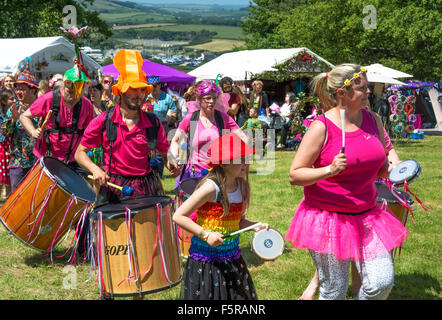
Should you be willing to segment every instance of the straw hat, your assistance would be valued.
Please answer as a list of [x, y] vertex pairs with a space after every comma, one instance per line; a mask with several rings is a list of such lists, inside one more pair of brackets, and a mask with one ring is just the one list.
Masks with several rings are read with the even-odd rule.
[[119, 75], [117, 84], [112, 87], [112, 91], [114, 95], [118, 95], [123, 94], [130, 88], [146, 88], [146, 94], [150, 94], [153, 90], [153, 86], [149, 85], [147, 81], [145, 73], [142, 69], [143, 61], [141, 54], [136, 50], [132, 50], [122, 49], [115, 55], [113, 60], [115, 67], [119, 70]]
[[209, 152], [210, 160], [209, 158], [208, 163], [211, 167], [215, 167], [219, 165], [224, 164], [232, 163], [232, 160], [240, 158], [256, 153], [256, 149], [250, 147], [235, 133], [231, 133], [222, 136], [213, 141], [210, 147]]

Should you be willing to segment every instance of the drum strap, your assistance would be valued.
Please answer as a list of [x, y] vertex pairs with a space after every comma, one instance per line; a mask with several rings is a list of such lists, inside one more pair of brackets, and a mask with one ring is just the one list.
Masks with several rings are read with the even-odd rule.
[[[112, 153], [113, 149], [113, 144], [117, 137], [117, 131], [118, 129], [114, 122], [110, 119], [113, 113], [116, 106], [114, 106], [106, 110], [106, 114], [104, 123], [102, 128], [102, 132], [104, 131], [106, 132], [106, 136], [110, 143], [110, 150], [109, 165], [108, 174], [110, 174], [111, 170]], [[146, 129], [146, 134], [147, 142], [148, 146], [151, 151], [155, 150], [157, 148], [158, 140], [158, 129], [160, 125], [158, 117], [153, 113], [149, 112], [145, 112], [148, 118], [152, 125], [152, 126]]]
[[49, 134], [53, 134], [58, 133], [58, 138], [60, 142], [62, 134], [71, 134], [71, 139], [70, 144], [68, 150], [66, 154], [65, 161], [69, 161], [69, 159], [73, 150], [72, 149], [74, 139], [79, 139], [83, 135], [84, 129], [79, 129], [78, 125], [82, 104], [82, 98], [74, 107], [72, 119], [72, 125], [68, 127], [60, 127], [60, 114], [61, 94], [60, 90], [56, 90], [53, 92], [52, 107], [52, 128], [44, 130], [44, 135], [45, 133], [47, 147], [49, 152], [51, 152], [52, 148], [49, 137]]
[[[200, 110], [196, 110], [198, 111], [193, 112], [190, 120], [189, 135], [189, 141], [187, 149], [187, 163], [189, 163], [189, 158], [193, 151], [193, 141], [197, 125], [197, 121], [199, 120], [200, 116]], [[223, 134], [223, 129], [225, 129], [224, 125], [224, 121], [222, 115], [220, 111], [215, 109], [214, 112], [215, 121], [218, 131], [220, 138]], [[181, 175], [180, 180], [184, 171], [184, 167], [183, 167]]]

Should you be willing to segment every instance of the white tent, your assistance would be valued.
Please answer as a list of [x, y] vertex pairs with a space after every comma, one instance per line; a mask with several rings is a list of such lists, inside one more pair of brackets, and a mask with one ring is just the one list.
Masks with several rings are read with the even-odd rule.
[[368, 66], [366, 66], [367, 70], [376, 73], [382, 74], [388, 77], [396, 79], [399, 78], [410, 78], [414, 76], [388, 67], [386, 67], [381, 64], [372, 64]]
[[[67, 70], [73, 67], [73, 58], [75, 55], [74, 45], [66, 39], [60, 36], [58, 37], [22, 38], [6, 39], [0, 39], [0, 72], [15, 74], [23, 69], [26, 63], [26, 56], [31, 58], [30, 68], [32, 73], [40, 79], [46, 79], [49, 75], [58, 73], [63, 74]], [[101, 66], [86, 54], [82, 54], [85, 65], [90, 75], [97, 74]]]
[[196, 81], [203, 80], [212, 80], [216, 79], [217, 75], [227, 76], [231, 78], [235, 81], [242, 81], [250, 79], [253, 74], [258, 74], [267, 71], [276, 71], [275, 66], [288, 60], [301, 51], [305, 51], [333, 68], [333, 65], [321, 57], [306, 48], [290, 48], [288, 49], [268, 49], [248, 50], [226, 53], [191, 71], [189, 74], [196, 77]]

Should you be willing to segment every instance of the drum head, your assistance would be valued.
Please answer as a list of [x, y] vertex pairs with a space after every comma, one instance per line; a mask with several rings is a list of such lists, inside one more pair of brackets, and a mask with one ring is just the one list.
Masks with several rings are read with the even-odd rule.
[[143, 210], [150, 208], [155, 208], [157, 204], [160, 204], [162, 208], [172, 202], [172, 198], [165, 196], [149, 196], [147, 197], [139, 197], [128, 199], [123, 200], [119, 203], [106, 204], [96, 207], [92, 215], [92, 219], [96, 219], [99, 211], [101, 211], [104, 219], [114, 219], [124, 217], [127, 209], [131, 209], [131, 216]]
[[276, 230], [270, 228], [269, 230], [263, 229], [255, 233], [253, 237], [251, 246], [253, 250], [257, 256], [264, 260], [274, 260], [281, 256], [284, 250], [285, 245], [283, 236]]
[[187, 200], [194, 191], [201, 180], [203, 178], [198, 178], [194, 177], [196, 178], [191, 178], [181, 181], [178, 185], [174, 190], [174, 193], [178, 198], [182, 190], [183, 192], [182, 198], [184, 201]]
[[417, 161], [413, 159], [403, 161], [396, 165], [392, 170], [389, 175], [389, 179], [392, 183], [397, 184], [402, 184], [406, 180], [410, 182], [414, 181], [420, 174], [421, 168]]
[[[399, 202], [389, 189], [387, 185], [383, 183], [375, 182], [375, 185], [378, 191], [377, 202], [383, 202], [384, 200], [388, 203], [399, 204]], [[392, 188], [398, 195], [399, 193], [399, 197], [405, 201], [410, 205], [414, 203], [414, 201], [410, 196], [409, 194], [397, 188], [393, 187]]]
[[91, 202], [95, 202], [95, 194], [90, 184], [70, 167], [61, 161], [52, 157], [45, 156], [41, 159], [41, 163], [49, 177], [61, 188], [70, 194], [74, 194], [78, 198], [84, 201]]

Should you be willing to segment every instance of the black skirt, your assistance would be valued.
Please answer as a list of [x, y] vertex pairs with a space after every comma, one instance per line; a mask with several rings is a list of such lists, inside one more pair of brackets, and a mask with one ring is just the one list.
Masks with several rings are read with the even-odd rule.
[[257, 300], [257, 297], [253, 282], [242, 256], [231, 262], [227, 261], [221, 262], [209, 262], [196, 260], [190, 257], [188, 258], [184, 272], [184, 279], [181, 290], [181, 299], [186, 300]]

